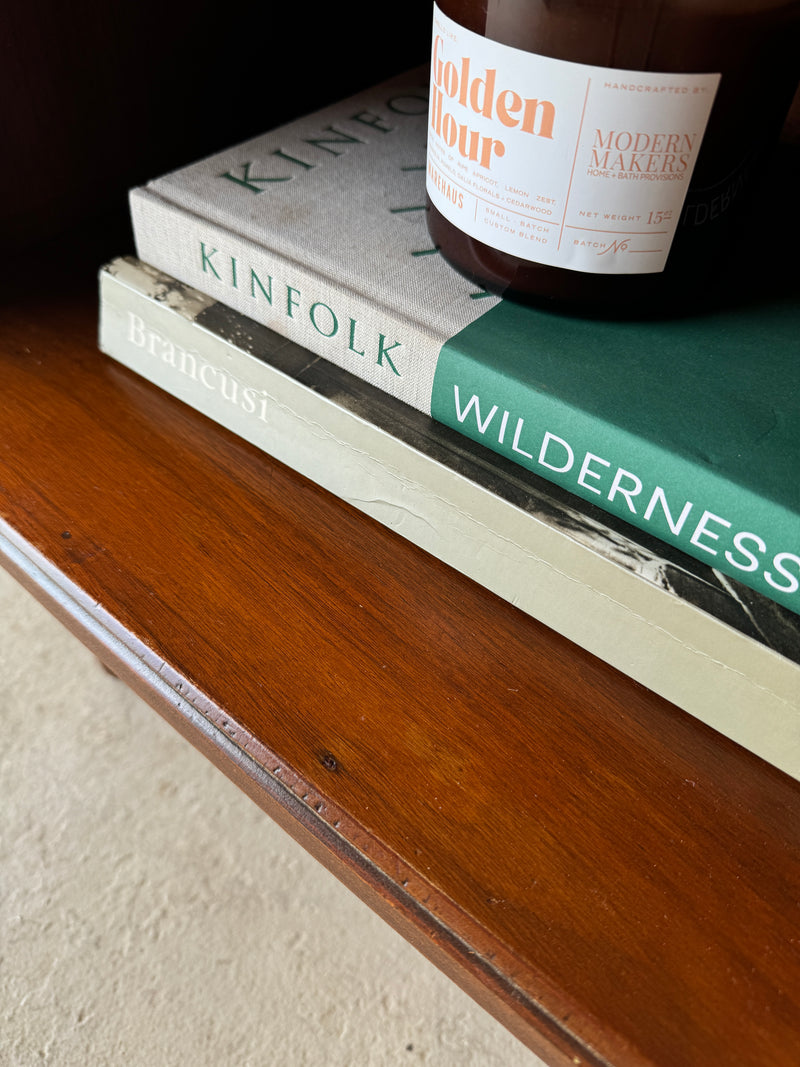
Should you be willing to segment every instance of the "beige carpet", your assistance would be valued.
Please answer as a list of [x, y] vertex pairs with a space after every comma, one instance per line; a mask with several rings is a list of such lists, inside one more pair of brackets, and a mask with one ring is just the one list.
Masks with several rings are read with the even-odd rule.
[[274, 1067], [417, 1067], [536, 1067], [540, 1062], [336, 881], [95, 659], [6, 573], [0, 570], [0, 728], [0, 1067]]

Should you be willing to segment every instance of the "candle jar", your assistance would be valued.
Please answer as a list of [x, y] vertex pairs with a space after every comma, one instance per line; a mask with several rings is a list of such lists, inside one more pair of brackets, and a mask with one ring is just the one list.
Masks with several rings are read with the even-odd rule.
[[427, 217], [431, 238], [451, 265], [490, 291], [519, 300], [592, 314], [633, 315], [669, 312], [701, 301], [726, 261], [745, 271], [758, 270], [759, 248], [736, 240], [737, 219], [753, 188], [763, 200], [763, 226], [778, 232], [788, 204], [776, 203], [769, 193], [769, 159], [796, 88], [798, 73], [798, 2], [775, 0], [439, 0], [434, 10], [427, 165]]

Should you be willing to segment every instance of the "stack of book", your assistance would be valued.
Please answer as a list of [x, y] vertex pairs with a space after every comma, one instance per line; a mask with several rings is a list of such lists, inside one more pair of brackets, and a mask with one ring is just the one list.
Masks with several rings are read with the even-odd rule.
[[449, 267], [430, 244], [425, 221], [426, 70], [417, 70], [135, 189], [130, 198], [136, 256], [122, 256], [101, 269], [100, 347], [104, 353], [339, 496], [790, 774], [800, 777], [800, 308], [793, 292], [715, 304], [702, 313], [660, 321], [602, 321], [520, 306], [478, 290]]

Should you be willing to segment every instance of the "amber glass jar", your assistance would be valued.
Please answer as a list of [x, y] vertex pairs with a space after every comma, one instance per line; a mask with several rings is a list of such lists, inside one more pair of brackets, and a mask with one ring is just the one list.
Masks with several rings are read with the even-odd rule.
[[439, 0], [434, 12], [428, 164], [428, 224], [432, 239], [452, 266], [495, 293], [527, 301], [599, 313], [624, 314], [677, 309], [703, 293], [724, 257], [739, 257], [743, 269], [757, 269], [758, 250], [736, 243], [737, 213], [754, 187], [764, 199], [765, 226], [780, 227], [780, 213], [792, 207], [770, 202], [764, 170], [795, 91], [798, 75], [798, 2], [785, 0]]

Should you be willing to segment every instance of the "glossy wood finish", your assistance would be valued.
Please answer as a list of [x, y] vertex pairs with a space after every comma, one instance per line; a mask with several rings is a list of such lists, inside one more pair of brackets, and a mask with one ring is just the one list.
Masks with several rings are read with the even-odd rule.
[[800, 1060], [800, 786], [341, 502], [111, 362], [97, 351], [94, 269], [64, 268], [44, 285], [37, 270], [16, 271], [22, 282], [0, 310], [0, 514], [4, 563], [114, 669], [339, 876], [550, 1063], [674, 1067], [795, 1067]]

